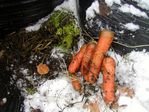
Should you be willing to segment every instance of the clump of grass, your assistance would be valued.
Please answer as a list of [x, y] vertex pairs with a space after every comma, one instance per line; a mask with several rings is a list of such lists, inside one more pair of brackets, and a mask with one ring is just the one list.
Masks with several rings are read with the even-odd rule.
[[35, 93], [37, 90], [33, 87], [27, 87], [26, 89], [27, 93], [31, 95]]
[[16, 32], [7, 36], [6, 39], [6, 46], [10, 46], [11, 49], [16, 51], [17, 50], [22, 57], [26, 57], [29, 56], [34, 53], [35, 54], [43, 53], [45, 54], [49, 53], [49, 52], [52, 48], [57, 47], [62, 48], [63, 51], [68, 50], [72, 48], [77, 42], [79, 40], [78, 36], [80, 35], [80, 28], [77, 26], [75, 17], [73, 15], [71, 12], [63, 10], [59, 10], [53, 12], [48, 20], [42, 24], [40, 29], [38, 31], [26, 32], [25, 30], [21, 30], [18, 32]]
[[76, 25], [76, 21], [74, 16], [73, 16], [71, 12], [66, 11], [62, 11], [58, 10], [59, 11], [55, 11], [51, 16], [49, 20], [43, 24], [40, 30], [45, 30], [49, 32], [51, 36], [52, 35], [53, 35], [55, 39], [57, 42], [56, 41], [56, 46], [61, 48], [65, 50], [71, 48], [77, 36], [79, 36], [80, 32], [80, 30], [78, 26]]

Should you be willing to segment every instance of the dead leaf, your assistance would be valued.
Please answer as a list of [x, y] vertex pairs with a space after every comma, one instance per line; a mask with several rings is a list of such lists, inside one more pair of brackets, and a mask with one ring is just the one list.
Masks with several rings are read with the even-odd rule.
[[90, 103], [84, 107], [87, 108], [91, 111], [89, 112], [100, 112], [100, 109], [97, 101]]
[[117, 110], [120, 106], [119, 106], [118, 102], [113, 102], [115, 103], [112, 103], [110, 107], [113, 109]]
[[100, 1], [99, 7], [100, 15], [105, 17], [110, 13], [110, 9], [105, 2], [106, 1]]
[[48, 73], [49, 71], [49, 67], [45, 64], [40, 63], [37, 67], [37, 71], [40, 75], [44, 75]]
[[39, 109], [34, 109], [30, 112], [41, 112], [41, 110]]
[[119, 106], [118, 101], [119, 97], [122, 95], [129, 96], [127, 97], [133, 98], [134, 94], [134, 90], [130, 88], [125, 86], [121, 86], [117, 85], [117, 89], [119, 93], [118, 94], [116, 97], [115, 101], [111, 104], [110, 108], [115, 109], [115, 110], [122, 107], [126, 107], [128, 105], [123, 105]]
[[135, 94], [133, 89], [128, 87], [122, 86], [118, 86], [118, 88], [119, 94], [123, 94], [131, 98], [133, 98], [133, 97]]

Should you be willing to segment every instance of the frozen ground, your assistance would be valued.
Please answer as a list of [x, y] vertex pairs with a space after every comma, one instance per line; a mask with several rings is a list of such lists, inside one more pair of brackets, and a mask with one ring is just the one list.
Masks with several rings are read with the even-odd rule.
[[[79, 94], [78, 92], [73, 89], [69, 77], [68, 79], [67, 74], [66, 67], [64, 71], [64, 72], [59, 75], [60, 76], [53, 80], [48, 80], [37, 88], [37, 92], [32, 95], [29, 95], [25, 96], [25, 102], [24, 100], [25, 108], [25, 112], [31, 112], [32, 109], [39, 109], [44, 112], [89, 112], [90, 110], [84, 107], [86, 99], [88, 98], [89, 102], [94, 102], [98, 99], [98, 105], [100, 109], [100, 112], [111, 112], [115, 111], [120, 112], [149, 112], [149, 106], [148, 108], [149, 102], [149, 68], [148, 70], [149, 64], [149, 52], [144, 51], [138, 52], [133, 51], [130, 53], [122, 56], [118, 54], [113, 51], [109, 51], [108, 54], [112, 56], [115, 60], [117, 64], [116, 69], [116, 80], [118, 83], [118, 85], [128, 87], [134, 90], [134, 96], [132, 97], [128, 96], [125, 94], [120, 94], [120, 96], [118, 100], [119, 107], [115, 110], [113, 110], [105, 106], [103, 99], [102, 100], [101, 90], [97, 90], [99, 91], [95, 93], [92, 93], [89, 97], [83, 98], [83, 94]], [[141, 13], [139, 9], [133, 8], [136, 9], [132, 11], [129, 7], [133, 7], [126, 4], [123, 6], [120, 4], [122, 4], [120, 0], [105, 0], [107, 4], [107, 5], [112, 6], [114, 2], [115, 3], [120, 5], [119, 9], [120, 10], [126, 13], [132, 13], [133, 15], [140, 16], [147, 18], [149, 17], [145, 14], [147, 13], [142, 12]], [[94, 13], [92, 12], [101, 13], [96, 9], [99, 8], [99, 4], [97, 4], [97, 0], [95, 0], [87, 10], [86, 15], [87, 13], [87, 18], [85, 19], [90, 19], [94, 17]], [[149, 9], [149, 0], [132, 0], [137, 2], [139, 7], [140, 5], [142, 8]], [[125, 27], [129, 29], [131, 25], [131, 30], [136, 31], [139, 27], [140, 26], [136, 26], [132, 23], [133, 24], [128, 24], [124, 25]], [[69, 7], [71, 6], [72, 0], [68, 0], [62, 6], [62, 7], [66, 6], [67, 2], [69, 3]], [[32, 28], [36, 30], [35, 26], [31, 27]], [[71, 8], [74, 10], [74, 7]], [[27, 29], [31, 30], [29, 28], [29, 27]], [[102, 78], [101, 76], [99, 80]]]
[[[149, 95], [148, 97], [149, 91], [149, 74], [148, 76], [149, 70], [148, 68], [149, 64], [149, 53], [144, 51], [140, 52], [136, 52], [134, 51], [124, 56], [121, 56], [110, 50], [109, 55], [111, 55], [115, 59], [117, 63], [116, 70], [116, 80], [118, 80], [119, 85], [125, 86], [134, 89], [135, 94], [132, 98], [123, 94], [122, 93], [118, 101], [120, 107], [121, 106], [125, 105], [125, 107], [121, 107], [117, 108], [118, 112], [148, 112], [149, 110], [148, 106], [149, 104]], [[83, 105], [85, 104], [85, 100], [86, 98], [82, 101], [83, 94], [80, 94], [74, 90], [71, 84], [70, 79], [66, 76], [67, 72], [62, 74], [61, 75], [61, 76], [53, 80], [48, 80], [38, 88], [38, 90], [35, 94], [26, 96], [26, 98], [24, 102], [26, 112], [30, 112], [32, 108], [36, 109], [40, 109], [44, 112], [58, 112], [64, 109], [64, 112], [89, 112], [89, 110], [85, 109]], [[97, 100], [99, 101], [99, 105], [100, 109], [101, 112], [105, 112], [104, 111], [106, 107], [102, 99], [101, 93], [100, 90], [96, 93], [92, 93], [92, 95], [87, 98], [94, 102]], [[66, 106], [68, 105], [75, 102], [80, 102], [75, 104], [71, 107], [72, 106]], [[107, 111], [109, 112], [113, 110], [111, 110], [107, 108]], [[94, 97], [97, 96], [99, 97]]]

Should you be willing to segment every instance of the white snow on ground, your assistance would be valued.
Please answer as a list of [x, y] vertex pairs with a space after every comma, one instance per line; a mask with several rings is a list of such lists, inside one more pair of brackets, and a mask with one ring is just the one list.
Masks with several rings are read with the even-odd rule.
[[147, 10], [149, 10], [149, 0], [132, 0], [138, 3], [138, 7], [139, 6]]
[[34, 31], [40, 30], [39, 29], [41, 26], [41, 24], [48, 20], [50, 16], [50, 13], [48, 16], [44, 17], [39, 20], [38, 19], [38, 23], [37, 21], [36, 23], [25, 28], [25, 30], [29, 32]]
[[51, 57], [58, 59], [59, 58], [63, 58], [64, 54], [60, 52], [63, 51], [59, 48], [53, 48], [51, 51]]
[[78, 10], [77, 8], [77, 4], [76, 0], [65, 0], [62, 4], [56, 7], [55, 10], [58, 10], [65, 9], [70, 11], [73, 12], [74, 16], [78, 19], [78, 14], [77, 10]]
[[129, 105], [127, 107], [120, 111], [123, 112], [148, 112], [141, 104], [138, 99], [134, 98], [132, 99], [129, 97], [121, 96], [119, 100], [119, 104], [122, 105]]
[[149, 102], [149, 74], [149, 68], [148, 70], [149, 64], [149, 52], [141, 51], [143, 52], [138, 52], [132, 51], [132, 52], [122, 57], [122, 56], [112, 53], [111, 54], [115, 59], [117, 62], [116, 72], [116, 76], [119, 81], [120, 84], [123, 85], [129, 86], [129, 87], [134, 89], [135, 93], [135, 97], [132, 99], [131, 99], [127, 97], [120, 97], [119, 102], [120, 104], [125, 103], [128, 105], [122, 112], [148, 112], [149, 110], [149, 106], [148, 108]]
[[[133, 98], [128, 97], [123, 95], [121, 95], [118, 101], [119, 105], [126, 105], [126, 107], [121, 108], [117, 111], [120, 112], [148, 112], [149, 110], [149, 106], [148, 108], [149, 102], [149, 73], [149, 68], [148, 70], [149, 64], [149, 52], [141, 51], [143, 52], [137, 52], [133, 51], [127, 55], [121, 56], [112, 51], [111, 50], [108, 54], [112, 56], [116, 61], [117, 64], [116, 69], [116, 78], [119, 82], [120, 85], [126, 86], [134, 89], [135, 95]], [[57, 112], [64, 108], [65, 107], [70, 103], [74, 102], [81, 101], [82, 97], [78, 92], [74, 90], [71, 84], [70, 79], [63, 74], [59, 77], [53, 80], [48, 80], [38, 88], [38, 90], [35, 94], [26, 96], [24, 103], [25, 105], [25, 112], [29, 112], [31, 111], [31, 107], [36, 109], [40, 109], [44, 112]], [[89, 110], [83, 108], [84, 102], [84, 101], [80, 103], [78, 103], [65, 109], [64, 112], [89, 112]], [[99, 98], [98, 100], [100, 104], [99, 103], [99, 107], [101, 107], [101, 112], [103, 112], [105, 108], [105, 105], [102, 99], [102, 98]], [[111, 112], [113, 110], [107, 109], [107, 112]], [[100, 91], [97, 94], [101, 97], [101, 96]], [[91, 96], [92, 97], [96, 95]], [[93, 97], [92, 100], [94, 99]]]
[[132, 5], [126, 4], [122, 5], [119, 9], [121, 11], [125, 13], [130, 13], [136, 16], [141, 17], [148, 18], [147, 14], [144, 12], [136, 8]]
[[128, 24], [124, 24], [124, 27], [131, 31], [135, 31], [139, 29], [140, 29], [139, 25], [137, 25], [133, 23], [126, 23]]
[[[110, 51], [109, 54], [110, 55], [115, 59], [117, 64], [116, 69], [116, 79], [118, 80], [120, 85], [127, 86], [134, 89], [135, 95], [133, 98], [121, 95], [118, 101], [118, 102], [120, 106], [122, 105], [126, 105], [126, 107], [122, 107], [124, 108], [118, 110], [118, 112], [149, 112], [149, 74], [149, 68], [148, 70], [149, 64], [149, 52], [141, 51], [143, 52], [137, 52], [133, 51], [130, 53], [126, 55], [122, 56], [119, 55], [114, 52]], [[25, 102], [24, 100], [25, 108], [25, 112], [31, 112], [32, 108], [37, 109], [41, 109], [41, 111], [46, 112], [58, 112], [63, 109], [65, 110], [62, 112], [89, 112], [89, 110], [83, 108], [83, 106], [85, 102], [84, 101], [79, 103], [74, 104], [72, 107], [65, 107], [69, 105], [68, 104], [76, 102], [81, 101], [83, 95], [81, 95], [76, 91], [74, 90], [68, 77], [66, 77], [66, 73], [62, 75], [53, 80], [48, 80], [40, 86], [37, 88], [37, 92], [32, 95], [29, 95], [25, 96]], [[98, 0], [95, 0], [90, 7], [86, 10], [87, 15], [87, 19], [95, 16], [95, 12], [99, 14], [99, 4], [97, 4]], [[101, 107], [101, 112], [105, 111], [105, 105], [101, 97], [100, 90], [99, 91], [95, 96], [94, 94], [90, 97], [92, 102], [95, 97], [98, 94], [100, 98], [98, 98], [99, 103], [99, 107]], [[133, 12], [130, 8], [134, 9], [134, 7], [128, 5], [126, 13], [130, 12], [131, 13], [135, 15], [135, 14], [139, 13], [141, 17], [146, 17], [146, 14], [137, 9]], [[149, 9], [149, 0], [132, 0], [138, 2], [138, 5], [146, 9]], [[76, 8], [72, 7], [74, 2], [73, 0], [67, 0], [69, 1], [65, 1], [61, 8], [65, 8], [68, 7], [70, 8], [74, 11], [75, 9]], [[125, 24], [125, 27], [132, 31], [136, 31], [139, 27], [139, 26], [132, 23], [127, 23], [129, 24]], [[121, 0], [105, 0], [108, 5], [108, 6], [112, 6], [114, 4], [112, 3], [121, 4]], [[43, 21], [41, 20], [42, 22], [37, 23], [36, 25], [29, 28], [27, 29], [32, 30], [36, 30], [40, 25]], [[108, 112], [113, 112], [113, 110], [107, 109], [106, 110]], [[25, 71], [22, 71], [23, 75], [27, 73], [26, 69]], [[57, 53], [57, 50], [52, 51]], [[57, 7], [58, 10], [61, 7]]]
[[[123, 12], [126, 13], [130, 13], [136, 16], [141, 17], [148, 18], [148, 15], [144, 12], [137, 8], [132, 5], [126, 4], [121, 4], [121, 0], [105, 0], [106, 4], [110, 7], [115, 3], [120, 5], [120, 7], [118, 9]], [[91, 6], [87, 8], [89, 9], [86, 10], [86, 20], [88, 20], [95, 17], [96, 15], [94, 14], [98, 14], [100, 13], [99, 10], [99, 5], [98, 0], [94, 0], [96, 1], [92, 2]], [[149, 9], [149, 0], [133, 0], [136, 1], [137, 1], [140, 7], [144, 6], [145, 7]], [[139, 2], [141, 1], [141, 3]]]
[[106, 4], [111, 7], [114, 3], [121, 5], [119, 4], [121, 4], [121, 0], [105, 0]]
[[86, 11], [86, 20], [90, 19], [95, 17], [95, 15], [100, 13], [99, 10], [99, 4], [98, 0], [95, 0], [91, 5]]
[[[144, 9], [149, 10], [149, 0], [131, 0], [137, 2], [138, 6], [139, 6]], [[111, 7], [114, 3], [121, 5], [121, 0], [105, 0], [106, 4]]]
[[67, 77], [62, 77], [52, 80], [48, 80], [42, 85], [38, 88], [38, 92], [32, 95], [28, 95], [25, 100], [24, 102], [25, 106], [25, 112], [31, 112], [31, 107], [35, 109], [39, 109], [43, 111], [44, 112], [58, 112], [66, 107], [66, 108], [64, 111], [65, 112], [87, 112], [87, 110], [83, 108], [83, 103], [79, 103], [74, 105], [76, 106], [69, 108], [65, 106], [69, 105], [68, 104], [73, 102], [80, 101], [82, 100], [82, 96], [72, 88], [72, 86], [69, 81]]
[[4, 104], [7, 102], [7, 98], [3, 98], [2, 101], [3, 105]]

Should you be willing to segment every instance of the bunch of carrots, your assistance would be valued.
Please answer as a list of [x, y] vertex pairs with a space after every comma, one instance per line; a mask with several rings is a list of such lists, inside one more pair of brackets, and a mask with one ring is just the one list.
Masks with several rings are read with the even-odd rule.
[[[84, 79], [88, 84], [95, 84], [99, 76], [100, 71], [102, 72], [103, 76], [103, 87], [102, 85], [103, 93], [103, 97], [106, 104], [108, 104], [112, 103], [115, 99], [115, 92], [114, 94], [115, 86], [115, 64], [116, 66], [115, 60], [111, 57], [106, 55], [106, 54], [110, 47], [114, 38], [114, 33], [108, 30], [104, 30], [99, 33], [99, 38], [97, 43], [93, 42], [90, 42], [82, 46], [79, 51], [75, 56], [73, 56], [72, 60], [68, 67], [68, 70], [70, 74], [76, 74], [76, 73], [79, 69], [81, 72], [81, 74]], [[75, 75], [73, 75], [71, 79], [72, 83], [72, 87], [73, 86], [75, 90], [81, 90], [81, 83], [77, 76]]]

